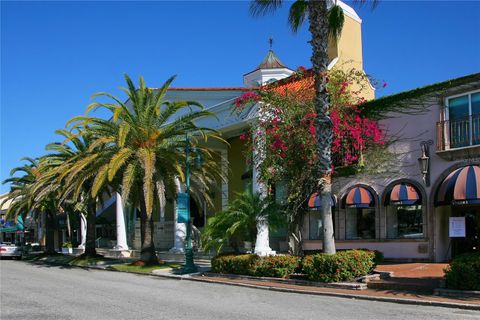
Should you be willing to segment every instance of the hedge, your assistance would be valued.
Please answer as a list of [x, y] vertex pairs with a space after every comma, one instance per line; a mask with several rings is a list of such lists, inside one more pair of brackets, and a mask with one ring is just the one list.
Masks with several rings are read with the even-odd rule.
[[445, 276], [446, 284], [447, 288], [463, 290], [480, 290], [480, 252], [476, 252], [474, 253], [468, 253], [460, 255], [456, 257], [452, 260], [450, 264], [445, 270]]
[[374, 263], [375, 253], [371, 251], [359, 250], [350, 250], [346, 251], [341, 251], [334, 254], [315, 254], [304, 257], [302, 264], [302, 272], [306, 274], [307, 278], [312, 281], [331, 282], [350, 281], [358, 277], [368, 275], [373, 269], [375, 264]]
[[286, 278], [298, 268], [300, 260], [300, 258], [292, 256], [272, 256], [262, 257], [252, 254], [236, 255], [228, 254], [216, 256], [212, 260], [212, 272], [226, 274], [233, 274], [248, 275], [262, 277], [275, 277]]

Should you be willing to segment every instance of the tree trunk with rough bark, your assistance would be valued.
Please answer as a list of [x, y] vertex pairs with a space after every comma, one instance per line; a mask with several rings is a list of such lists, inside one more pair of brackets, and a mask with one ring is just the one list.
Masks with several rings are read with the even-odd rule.
[[55, 216], [52, 212], [48, 211], [44, 214], [46, 214], [46, 233], [45, 231], [46, 240], [45, 253], [48, 254], [54, 254], [56, 253], [55, 248]]
[[97, 255], [96, 250], [96, 204], [95, 200], [90, 200], [87, 206], [87, 226], [86, 239], [84, 255], [93, 257]]
[[328, 26], [328, 14], [326, 1], [308, 1], [310, 29], [312, 36], [311, 43], [313, 52], [311, 60], [314, 72], [315, 88], [315, 107], [317, 115], [316, 122], [316, 130], [317, 146], [319, 161], [319, 171], [321, 175], [318, 182], [318, 190], [321, 200], [321, 212], [323, 223], [324, 238], [323, 241], [323, 252], [332, 254], [336, 252], [334, 239], [332, 214], [330, 205], [331, 189], [331, 146], [333, 138], [332, 128], [333, 128], [332, 120], [329, 116], [329, 96], [327, 90], [327, 74], [329, 61], [328, 54], [328, 41], [329, 37]]
[[303, 212], [298, 212], [293, 218], [288, 225], [288, 235], [287, 237], [289, 254], [296, 256], [303, 256], [303, 252], [302, 241], [303, 239], [301, 230], [303, 225], [303, 219], [304, 217]]
[[157, 258], [154, 242], [154, 223], [152, 214], [147, 214], [144, 198], [142, 198], [140, 205], [141, 212], [140, 213], [140, 219], [141, 245], [141, 249], [140, 260], [146, 264], [158, 264], [158, 256]]

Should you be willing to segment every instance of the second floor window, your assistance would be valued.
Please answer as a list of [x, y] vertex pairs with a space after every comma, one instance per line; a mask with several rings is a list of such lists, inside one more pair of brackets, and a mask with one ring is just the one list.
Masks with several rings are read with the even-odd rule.
[[456, 148], [480, 144], [480, 91], [467, 94], [446, 98], [446, 114], [448, 122], [447, 130], [449, 131], [449, 142], [450, 148]]

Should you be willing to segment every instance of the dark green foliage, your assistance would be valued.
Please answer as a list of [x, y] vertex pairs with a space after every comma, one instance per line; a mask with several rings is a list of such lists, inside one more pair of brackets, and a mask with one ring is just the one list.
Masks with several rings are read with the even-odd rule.
[[212, 271], [216, 273], [248, 275], [262, 277], [271, 277], [286, 278], [299, 267], [300, 258], [293, 256], [276, 256], [260, 257], [253, 254], [235, 255], [230, 254], [226, 255], [219, 255], [212, 259]]
[[256, 276], [266, 277], [270, 277], [287, 278], [299, 267], [300, 259], [299, 257], [287, 255], [282, 256], [278, 255], [279, 256], [273, 256], [263, 257], [258, 260], [255, 271]]
[[250, 186], [244, 192], [238, 193], [236, 198], [230, 203], [227, 208], [209, 219], [207, 225], [202, 233], [202, 240], [203, 250], [207, 251], [213, 249], [219, 254], [226, 245], [231, 247], [238, 254], [244, 241], [254, 242], [257, 231], [256, 227], [259, 218], [264, 218], [268, 220], [270, 229], [286, 224], [282, 209], [271, 197], [262, 199], [259, 193], [253, 193]]
[[373, 258], [374, 266], [376, 266], [384, 261], [384, 255], [381, 251], [375, 250], [365, 249], [361, 248], [363, 249], [359, 249], [357, 250], [362, 250], [366, 251], [371, 252], [374, 254], [374, 260]]
[[344, 18], [343, 9], [339, 6], [334, 4], [328, 12], [328, 20], [329, 36], [333, 38], [334, 39], [339, 39], [343, 28], [344, 22]]
[[356, 250], [350, 250], [346, 251], [342, 251], [335, 254], [314, 254], [303, 258], [302, 265], [302, 271], [306, 274], [308, 279], [313, 281], [328, 282], [333, 282], [350, 281], [358, 277], [367, 275], [371, 272], [374, 266], [374, 254], [372, 251]]
[[480, 251], [475, 253], [469, 253], [460, 255], [454, 258], [450, 264], [445, 270], [445, 275], [446, 283], [447, 287], [451, 289], [470, 290], [480, 290]]
[[220, 255], [213, 258], [211, 262], [212, 268], [212, 272], [226, 274], [254, 275], [255, 266], [260, 258], [259, 256], [253, 254], [249, 254], [239, 255], [227, 254], [229, 255]]

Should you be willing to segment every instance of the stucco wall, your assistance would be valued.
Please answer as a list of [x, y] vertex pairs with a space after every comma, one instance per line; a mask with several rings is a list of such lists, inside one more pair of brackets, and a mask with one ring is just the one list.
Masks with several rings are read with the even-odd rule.
[[[370, 175], [359, 175], [352, 177], [335, 178], [333, 184], [333, 192], [337, 195], [340, 202], [349, 190], [354, 186], [360, 184], [368, 186], [375, 198], [376, 213], [376, 241], [358, 241], [338, 242], [337, 248], [356, 247], [381, 247], [385, 249], [384, 256], [392, 258], [406, 258], [421, 259], [428, 258], [439, 261], [449, 258], [448, 237], [448, 219], [450, 212], [448, 207], [434, 207], [434, 198], [437, 190], [442, 181], [451, 171], [464, 165], [480, 163], [480, 153], [472, 158], [462, 158], [455, 160], [448, 160], [436, 153], [436, 124], [444, 107], [444, 100], [446, 96], [470, 91], [475, 88], [480, 89], [480, 81], [433, 94], [411, 102], [423, 106], [423, 113], [411, 115], [403, 114], [391, 114], [391, 118], [380, 121], [380, 125], [389, 141], [396, 141], [388, 148], [395, 156], [385, 171]], [[386, 209], [384, 205], [386, 193], [395, 183], [402, 181], [408, 181], [416, 186], [422, 194], [424, 222], [424, 238], [409, 244], [403, 240], [386, 240]], [[429, 146], [430, 156], [430, 186], [426, 185], [421, 175], [418, 159], [421, 155], [421, 142], [430, 140], [434, 143]], [[337, 208], [336, 239], [345, 239], [345, 209], [339, 205]], [[428, 252], [424, 254], [423, 247], [420, 251], [416, 249], [418, 241], [423, 244], [428, 244]], [[315, 245], [311, 242], [309, 246]]]

